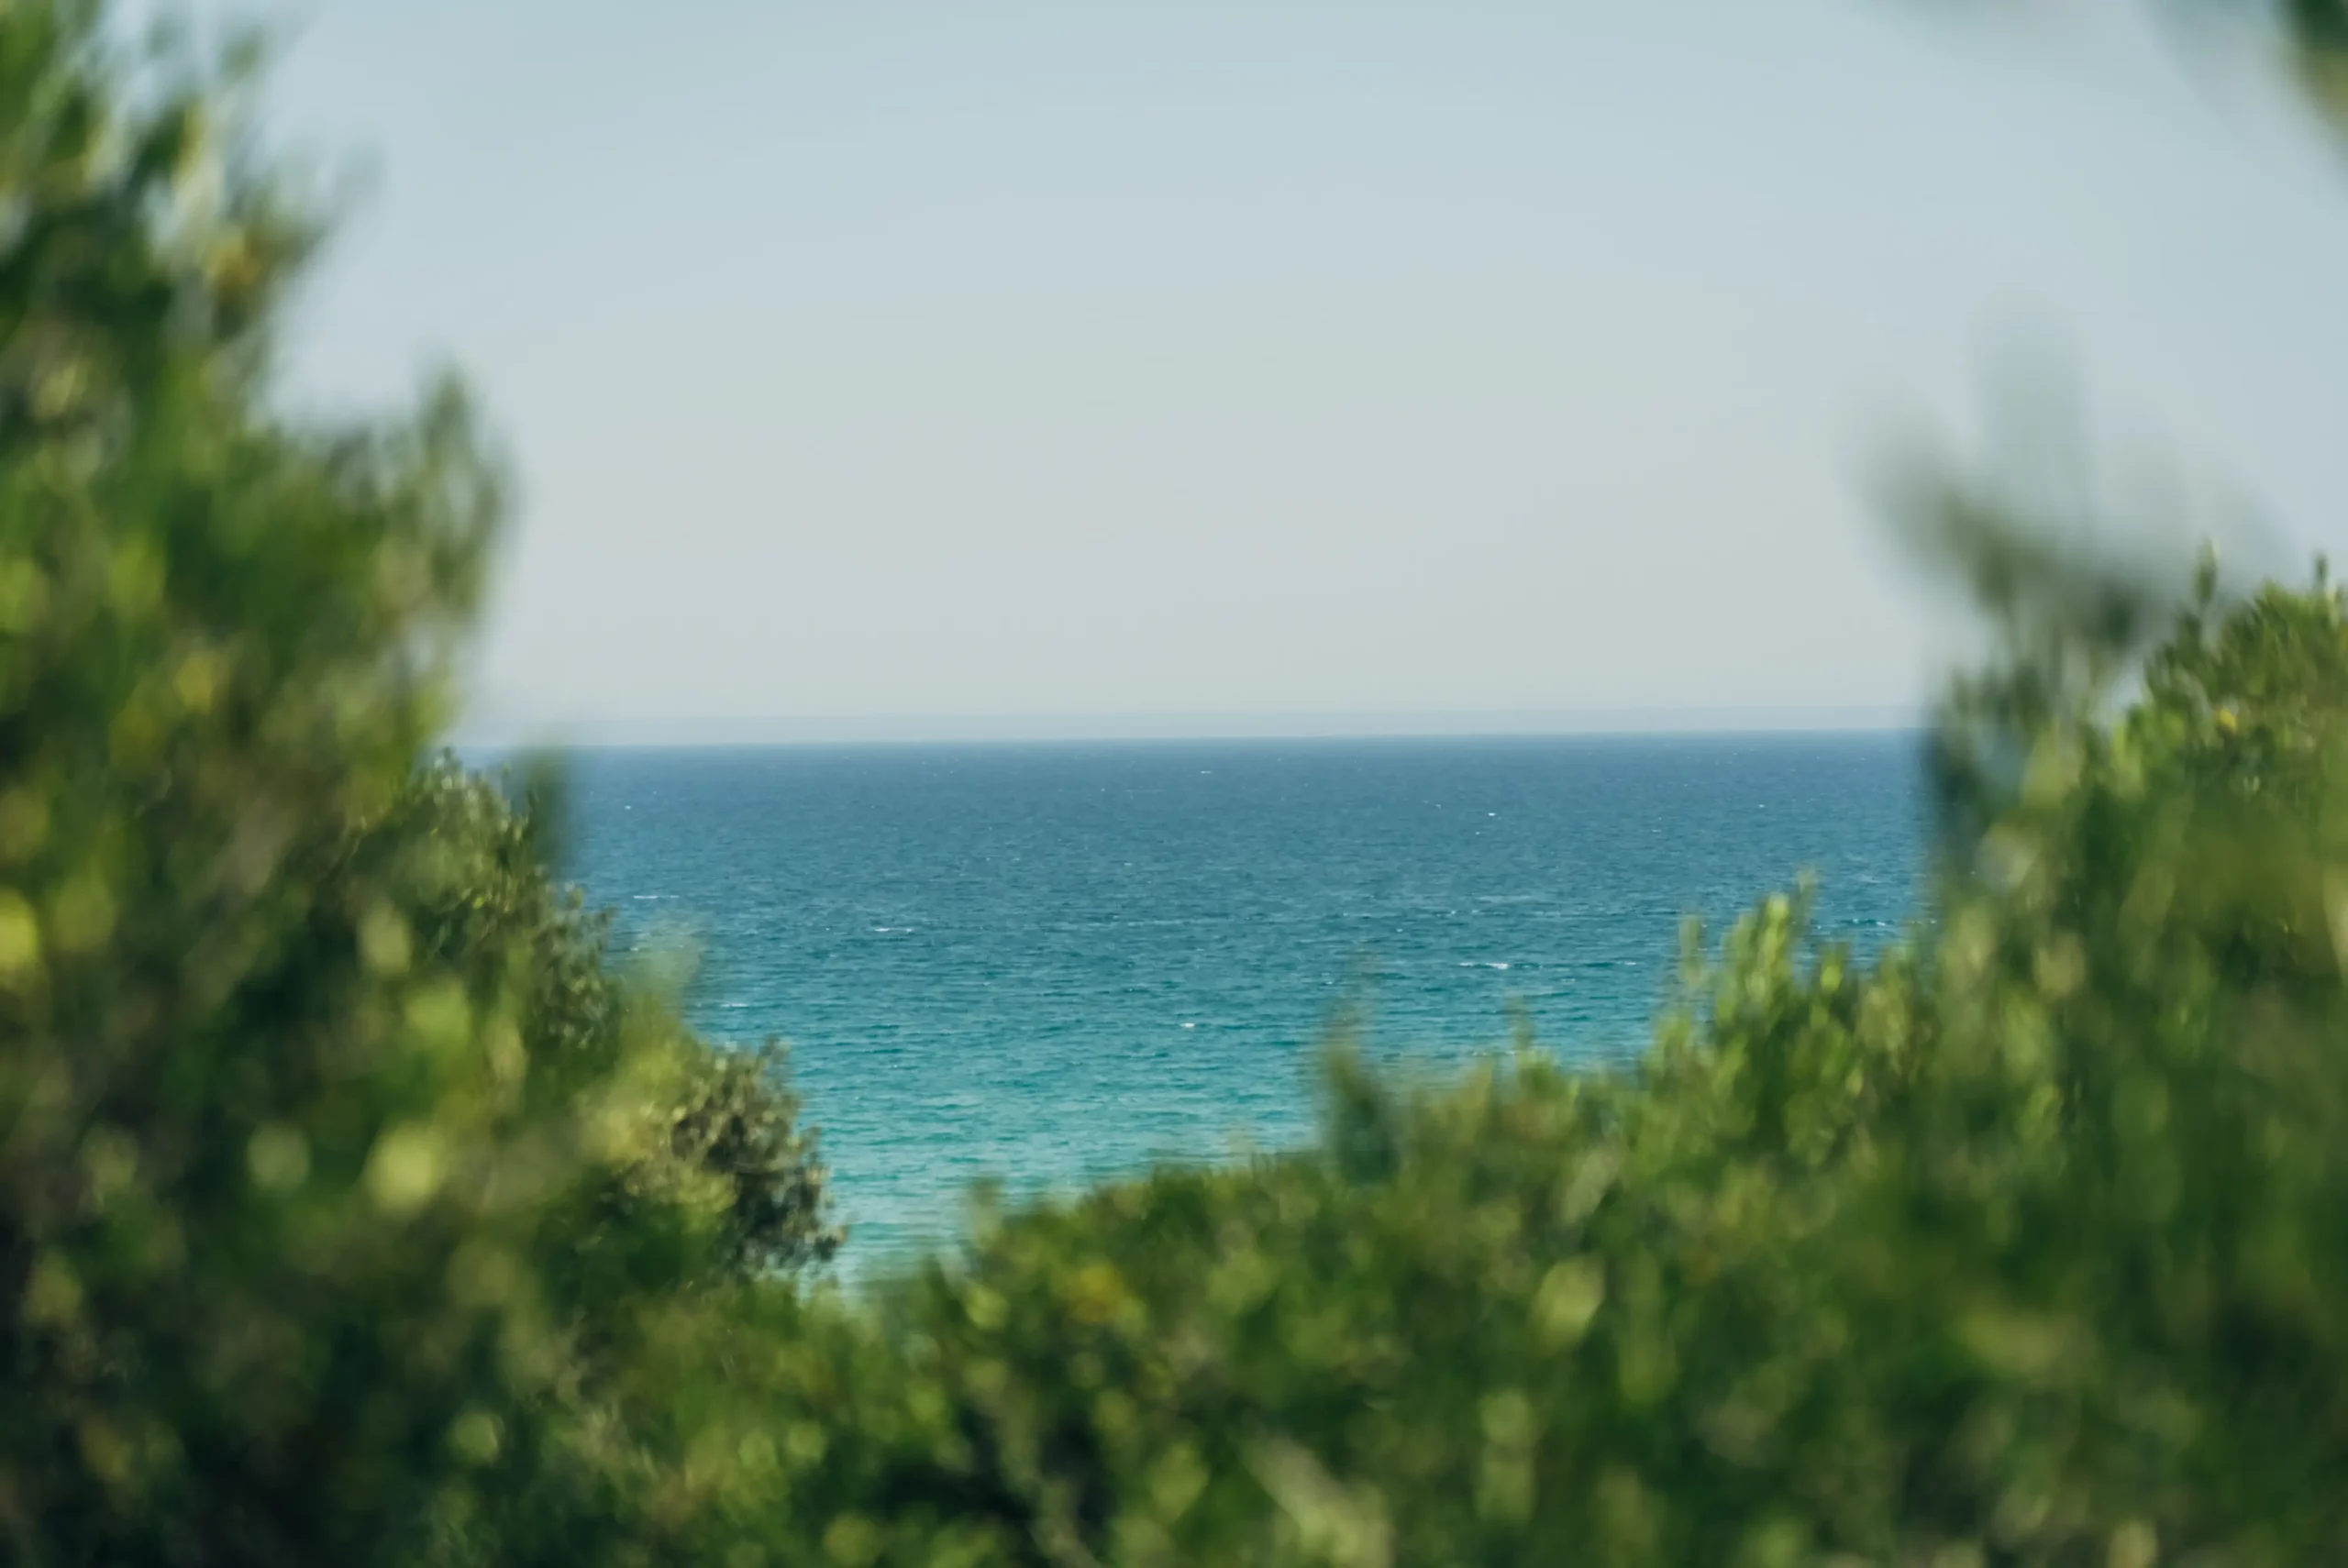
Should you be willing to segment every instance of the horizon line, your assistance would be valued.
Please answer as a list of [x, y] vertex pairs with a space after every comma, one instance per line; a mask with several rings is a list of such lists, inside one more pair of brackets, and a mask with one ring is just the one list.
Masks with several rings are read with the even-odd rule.
[[614, 719], [535, 725], [460, 723], [448, 739], [453, 748], [494, 750], [788, 745], [992, 744], [1141, 741], [1448, 739], [1830, 734], [1891, 734], [1925, 729], [1929, 713], [1921, 707], [1822, 707], [1410, 712], [1321, 711], [1129, 713], [855, 715], [747, 718]]

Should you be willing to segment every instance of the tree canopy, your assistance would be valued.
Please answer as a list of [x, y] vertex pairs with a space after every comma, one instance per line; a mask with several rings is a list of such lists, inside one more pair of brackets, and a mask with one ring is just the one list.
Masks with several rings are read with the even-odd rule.
[[591, 1485], [602, 1356], [637, 1331], [637, 1314], [714, 1281], [826, 1253], [819, 1180], [768, 1060], [714, 1056], [606, 961], [600, 925], [550, 881], [530, 819], [428, 752], [447, 713], [446, 656], [475, 609], [502, 488], [461, 394], [443, 386], [402, 417], [339, 426], [296, 423], [271, 406], [272, 333], [315, 231], [237, 135], [222, 78], [178, 58], [124, 56], [90, 5], [0, 6], [0, 1553], [17, 1562], [351, 1562], [462, 1557], [447, 1541], [496, 1542], [501, 1499]]

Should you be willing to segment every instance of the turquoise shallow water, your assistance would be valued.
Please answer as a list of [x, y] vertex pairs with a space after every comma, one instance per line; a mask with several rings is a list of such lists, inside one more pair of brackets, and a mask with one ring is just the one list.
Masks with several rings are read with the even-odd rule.
[[702, 958], [685, 1001], [694, 1024], [723, 1040], [788, 1039], [808, 1115], [821, 1127], [856, 1273], [951, 1234], [973, 1179], [1049, 1187], [1228, 1152], [1235, 1136], [1273, 1147], [1310, 1136], [1314, 1050], [1340, 998], [1367, 1000], [1379, 1052], [1440, 1069], [1506, 1042], [1512, 1003], [1526, 1009], [1543, 1043], [1570, 1058], [1597, 1061], [1638, 1050], [1672, 975], [1681, 917], [1724, 921], [1807, 867], [1820, 877], [1819, 925], [1870, 947], [1886, 939], [1911, 908], [1922, 843], [1922, 789], [1913, 737], [1865, 735], [590, 751], [573, 756], [573, 876], [617, 912], [623, 945], [690, 938]]

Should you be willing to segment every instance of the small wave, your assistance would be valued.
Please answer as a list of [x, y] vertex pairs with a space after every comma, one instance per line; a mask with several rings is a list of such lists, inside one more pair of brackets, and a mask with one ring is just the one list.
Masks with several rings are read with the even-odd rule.
[[657, 901], [665, 896], [654, 893], [652, 894], [643, 894], [631, 896], [634, 901]]
[[753, 1004], [739, 1001], [718, 1003], [721, 1010], [737, 1010], [748, 1009]]

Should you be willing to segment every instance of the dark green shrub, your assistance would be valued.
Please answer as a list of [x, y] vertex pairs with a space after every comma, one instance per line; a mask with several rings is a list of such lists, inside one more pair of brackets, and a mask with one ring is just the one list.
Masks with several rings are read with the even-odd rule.
[[759, 1465], [713, 1491], [705, 1523], [779, 1561], [1119, 1562], [2309, 1563], [2348, 1548], [2348, 614], [2322, 585], [2222, 608], [2204, 595], [2144, 665], [2142, 696], [2114, 713], [2118, 657], [2033, 657], [1971, 684], [1942, 725], [1946, 828], [1930, 917], [1874, 966], [1805, 936], [1800, 900], [1771, 899], [1731, 932], [1645, 1060], [1619, 1076], [1576, 1075], [1523, 1055], [1444, 1090], [1402, 1094], [1335, 1060], [1327, 1131], [1315, 1149], [1230, 1170], [1169, 1172], [1002, 1218], [956, 1263], [932, 1264], [880, 1291], [867, 1316], [794, 1306], [737, 1420]]
[[331, 429], [291, 423], [270, 410], [270, 326], [310, 236], [238, 147], [207, 76], [161, 61], [136, 73], [111, 51], [92, 6], [0, 6], [0, 1554], [12, 1562], [288, 1563], [519, 1558], [561, 1540], [562, 1507], [614, 1486], [601, 1400], [643, 1312], [828, 1250], [815, 1178], [770, 1072], [712, 1055], [605, 966], [599, 926], [552, 888], [528, 825], [488, 786], [422, 759], [444, 716], [442, 655], [471, 613], [500, 488], [460, 397], [441, 391], [404, 420]]

